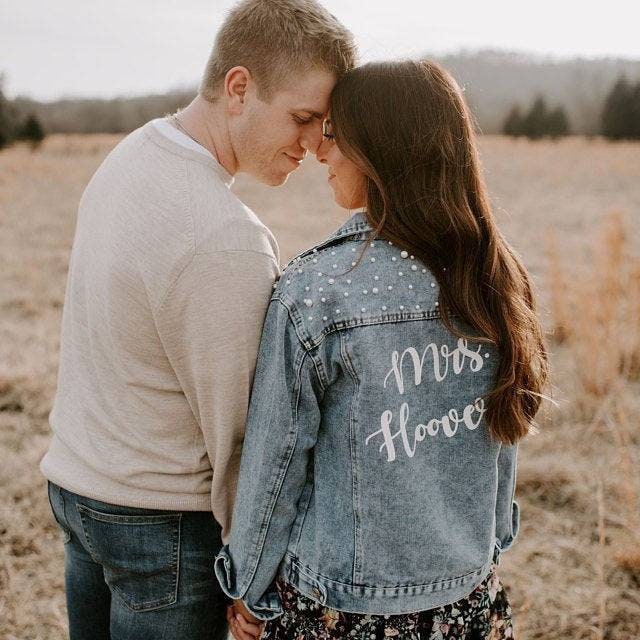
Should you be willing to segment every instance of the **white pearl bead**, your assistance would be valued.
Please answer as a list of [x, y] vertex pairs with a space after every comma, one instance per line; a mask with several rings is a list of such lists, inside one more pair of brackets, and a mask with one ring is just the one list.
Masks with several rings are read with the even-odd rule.
[[397, 259], [394, 255], [392, 258], [392, 262], [393, 260], [394, 262], [398, 260]]
[[368, 290], [366, 289], [361, 292], [365, 295], [367, 295], [368, 294]]
[[417, 311], [418, 310], [420, 309], [420, 305], [416, 305], [415, 307]]
[[312, 321], [313, 319], [312, 315], [311, 317], [310, 315], [308, 318], [309, 321]]
[[309, 291], [310, 289], [309, 285], [308, 287], [307, 285], [305, 288], [305, 291]]
[[335, 251], [331, 251], [331, 255], [334, 256], [336, 255], [336, 252]]
[[352, 261], [351, 266], [354, 267], [355, 267], [357, 263], [354, 261]]
[[408, 253], [406, 250], [402, 250], [400, 255], [401, 255], [402, 258], [405, 259], [407, 258], [409, 254]]
[[338, 314], [340, 314], [340, 309], [336, 309], [335, 313]]
[[490, 354], [489, 353], [485, 353], [485, 358], [489, 358], [490, 356]]
[[411, 285], [408, 285], [408, 287], [411, 291], [413, 289], [413, 285], [409, 284]]
[[350, 279], [348, 279], [346, 280], [347, 284], [351, 284], [352, 282], [352, 280]]
[[374, 280], [378, 281], [379, 280], [379, 276], [375, 275], [374, 278]]
[[400, 310], [404, 310], [404, 306], [402, 305], [399, 306]]
[[319, 287], [318, 290], [319, 292], [323, 292], [323, 287]]
[[416, 259], [415, 258], [414, 255], [411, 255], [410, 258], [412, 260]]
[[324, 297], [322, 297], [321, 300], [321, 302], [324, 302], [322, 303], [326, 302], [326, 298]]
[[327, 321], [328, 317], [327, 319], [327, 316], [323, 316], [323, 321]]
[[403, 272], [401, 271], [399, 271], [398, 274], [399, 276], [403, 276]]
[[297, 270], [299, 274], [302, 274], [303, 272], [303, 270], [299, 268], [298, 270]]
[[286, 284], [290, 284], [291, 280], [290, 282], [290, 279], [287, 279], [286, 282]]
[[369, 260], [373, 263], [377, 260], [375, 259], [377, 258], [373, 257]]
[[363, 313], [367, 310], [364, 308], [365, 307], [361, 308], [361, 312]]
[[313, 305], [313, 301], [310, 299], [305, 299], [304, 302], [307, 307], [311, 307]]
[[422, 271], [423, 274], [426, 273], [426, 269], [423, 268]]
[[433, 288], [437, 285], [433, 282], [431, 284], [432, 289]]
[[333, 285], [335, 281], [333, 278], [329, 278], [328, 283], [331, 285]]
[[386, 288], [390, 291], [394, 288], [392, 287], [394, 286], [390, 285]]
[[377, 289], [379, 288], [374, 287], [372, 290], [373, 293], [376, 294], [377, 294], [379, 290]]
[[332, 267], [334, 269], [338, 268], [337, 267], [337, 264], [333, 264]]
[[385, 311], [387, 310], [387, 307], [383, 305], [381, 308], [384, 312]]
[[348, 297], [349, 295], [349, 293], [348, 292], [344, 292], [344, 297]]
[[417, 271], [417, 267], [414, 263], [414, 265], [411, 265], [411, 270], [413, 271]]

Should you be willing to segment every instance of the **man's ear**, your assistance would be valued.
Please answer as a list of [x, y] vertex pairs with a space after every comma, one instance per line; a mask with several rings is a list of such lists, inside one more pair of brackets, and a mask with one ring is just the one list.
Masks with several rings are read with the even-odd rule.
[[239, 115], [244, 109], [247, 93], [252, 81], [251, 75], [247, 67], [237, 66], [229, 70], [225, 77], [224, 91], [227, 102], [229, 113]]

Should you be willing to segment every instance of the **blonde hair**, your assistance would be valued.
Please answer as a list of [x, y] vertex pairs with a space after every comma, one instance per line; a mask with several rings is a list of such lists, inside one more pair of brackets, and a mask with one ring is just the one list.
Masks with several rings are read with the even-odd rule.
[[231, 9], [216, 37], [199, 90], [200, 96], [213, 103], [219, 98], [226, 73], [235, 66], [243, 66], [248, 69], [257, 85], [259, 97], [269, 100], [275, 91], [294, 72], [316, 68], [335, 73], [336, 79], [355, 66], [356, 50], [353, 35], [331, 14], [315, 0], [242, 0]]

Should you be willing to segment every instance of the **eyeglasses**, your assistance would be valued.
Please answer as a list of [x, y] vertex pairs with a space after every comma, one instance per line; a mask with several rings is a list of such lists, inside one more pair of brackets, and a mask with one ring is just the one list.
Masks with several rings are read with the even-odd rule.
[[331, 140], [335, 139], [335, 136], [329, 131], [330, 123], [327, 119], [323, 121], [322, 129], [322, 133], [323, 137], [329, 140]]

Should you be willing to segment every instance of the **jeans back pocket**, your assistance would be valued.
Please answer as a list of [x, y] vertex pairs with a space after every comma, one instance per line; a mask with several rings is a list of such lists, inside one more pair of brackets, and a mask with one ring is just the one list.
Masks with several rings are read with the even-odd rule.
[[156, 515], [107, 513], [94, 510], [82, 504], [77, 504], [85, 537], [93, 560], [103, 566], [105, 579], [111, 590], [119, 595], [125, 604], [134, 611], [147, 611], [174, 604], [177, 600], [179, 569], [180, 535], [181, 513], [175, 513]]
[[64, 499], [58, 486], [49, 481], [47, 483], [47, 492], [49, 504], [55, 521], [62, 537], [63, 543], [66, 544], [71, 540], [71, 533], [70, 528], [66, 520]]

